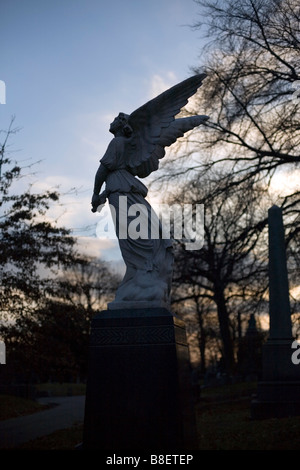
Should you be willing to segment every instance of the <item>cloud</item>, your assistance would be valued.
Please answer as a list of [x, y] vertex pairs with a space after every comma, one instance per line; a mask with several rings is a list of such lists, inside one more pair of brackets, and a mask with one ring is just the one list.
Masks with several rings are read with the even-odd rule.
[[112, 137], [109, 133], [109, 125], [114, 117], [113, 112], [109, 112], [105, 110], [99, 112], [95, 111], [78, 113], [69, 115], [62, 120], [60, 124], [68, 137], [68, 141], [73, 143], [68, 149], [68, 161], [78, 161], [78, 165], [82, 168], [84, 165], [85, 169], [87, 161], [93, 162], [104, 153], [108, 144]]
[[163, 75], [159, 74], [157, 74], [153, 75], [151, 79], [150, 84], [149, 99], [151, 99], [157, 96], [161, 93], [165, 91], [172, 86], [176, 84], [176, 78], [175, 74], [171, 71], [170, 71]]
[[111, 270], [120, 274], [123, 275], [125, 274], [125, 264], [122, 258], [117, 240], [105, 239], [101, 239], [90, 237], [81, 236], [77, 237], [78, 245], [81, 253], [98, 258], [100, 258], [108, 263]]
[[[95, 214], [90, 211], [91, 206], [90, 203], [91, 197], [90, 190], [83, 189], [71, 189], [70, 183], [73, 181], [70, 178], [61, 176], [50, 176], [36, 183], [35, 192], [42, 192], [48, 189], [55, 189], [55, 183], [70, 190], [62, 194], [58, 203], [53, 203], [47, 213], [43, 218], [52, 223], [57, 223], [57, 225], [71, 230], [71, 235], [75, 237], [78, 242], [78, 248], [81, 253], [108, 261], [117, 272], [123, 272], [123, 261], [117, 239], [99, 238], [97, 235], [97, 225], [99, 221], [98, 213]], [[79, 184], [79, 181], [74, 182]]]
[[294, 169], [292, 170], [285, 170], [277, 171], [272, 178], [270, 188], [271, 193], [279, 194], [283, 197], [292, 194], [292, 193], [300, 190], [300, 183], [299, 185], [300, 177], [300, 169]]
[[84, 253], [90, 256], [95, 256], [102, 257], [108, 260], [119, 260], [121, 256], [118, 256], [118, 251], [119, 249], [117, 240], [105, 239], [99, 239], [95, 237], [83, 236], [78, 236], [77, 238], [78, 244]]

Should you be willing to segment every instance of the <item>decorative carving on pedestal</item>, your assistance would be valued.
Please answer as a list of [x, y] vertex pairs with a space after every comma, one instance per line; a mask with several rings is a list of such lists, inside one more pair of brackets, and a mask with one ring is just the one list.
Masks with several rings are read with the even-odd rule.
[[108, 327], [96, 328], [91, 331], [90, 340], [90, 347], [99, 347], [107, 345], [136, 344], [167, 344], [174, 340], [174, 328], [171, 326], [163, 326], [153, 327], [148, 326], [144, 327]]

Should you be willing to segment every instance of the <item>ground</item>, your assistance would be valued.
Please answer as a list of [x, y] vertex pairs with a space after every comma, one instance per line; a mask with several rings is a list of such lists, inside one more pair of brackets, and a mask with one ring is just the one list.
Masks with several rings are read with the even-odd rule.
[[[250, 410], [251, 398], [256, 389], [256, 383], [241, 383], [233, 385], [226, 385], [215, 387], [202, 388], [196, 407], [199, 451], [218, 450], [300, 450], [300, 417], [276, 418], [256, 421], [251, 419]], [[83, 425], [79, 423], [71, 428], [61, 430], [35, 440], [22, 444], [17, 448], [25, 450], [75, 450], [82, 440]], [[0, 419], [38, 412], [43, 406], [31, 401], [2, 396], [0, 411]], [[71, 391], [70, 387], [52, 385], [52, 393], [59, 393], [63, 390]], [[74, 386], [72, 390], [76, 393], [78, 387]]]

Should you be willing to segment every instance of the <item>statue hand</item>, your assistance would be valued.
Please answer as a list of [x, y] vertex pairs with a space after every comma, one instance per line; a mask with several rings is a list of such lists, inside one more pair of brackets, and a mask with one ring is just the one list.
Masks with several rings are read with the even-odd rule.
[[106, 197], [102, 195], [93, 194], [91, 203], [92, 205], [92, 212], [96, 212], [98, 207], [101, 205], [105, 204], [106, 200]]

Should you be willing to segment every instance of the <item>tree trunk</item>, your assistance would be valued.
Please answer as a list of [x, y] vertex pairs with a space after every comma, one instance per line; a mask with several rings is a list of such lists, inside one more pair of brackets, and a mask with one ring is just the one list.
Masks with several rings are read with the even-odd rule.
[[223, 355], [225, 371], [228, 375], [232, 375], [234, 368], [234, 363], [233, 344], [232, 339], [230, 334], [229, 323], [229, 317], [226, 305], [224, 290], [217, 285], [215, 288], [215, 301], [217, 306], [217, 310], [219, 323], [222, 342], [223, 348]]
[[203, 321], [201, 308], [199, 308], [199, 306], [198, 301], [196, 302], [197, 306], [197, 311], [199, 327], [200, 332], [199, 330], [198, 340], [200, 355], [200, 368], [201, 374], [204, 374], [206, 370], [205, 350], [206, 346], [206, 338], [204, 326]]

